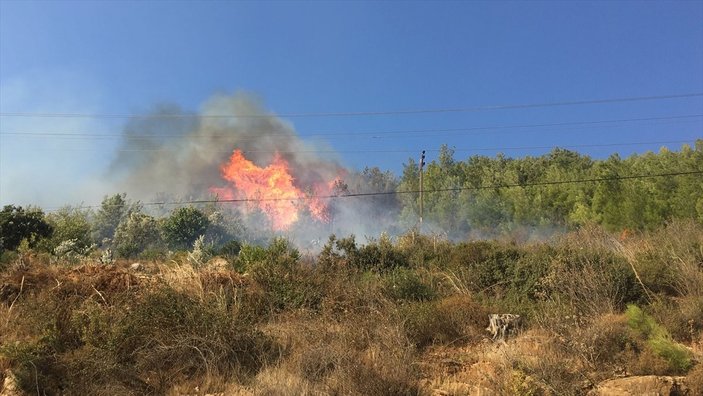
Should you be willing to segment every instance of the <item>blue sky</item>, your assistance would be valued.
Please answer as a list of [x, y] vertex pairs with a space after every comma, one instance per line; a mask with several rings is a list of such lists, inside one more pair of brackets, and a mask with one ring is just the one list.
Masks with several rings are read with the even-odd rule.
[[[0, 113], [143, 113], [168, 102], [196, 112], [213, 94], [246, 91], [258, 96], [271, 111], [282, 114], [455, 108], [662, 95], [703, 92], [703, 2], [215, 2], [125, 1], [37, 2], [0, 0]], [[119, 146], [119, 139], [79, 139], [11, 135], [18, 132], [118, 133], [126, 121], [118, 118], [42, 118], [1, 116], [0, 121], [0, 203], [37, 203], [48, 206], [80, 202], [93, 203], [105, 194], [115, 193], [101, 178]], [[375, 165], [399, 173], [405, 160], [426, 148], [429, 161], [442, 143], [457, 149], [455, 157], [461, 160], [473, 154], [494, 155], [501, 150], [510, 156], [539, 155], [550, 149], [508, 148], [695, 140], [703, 135], [703, 117], [672, 120], [624, 122], [595, 126], [542, 127], [464, 132], [325, 137], [343, 164], [356, 169]], [[350, 117], [298, 117], [288, 119], [302, 137], [322, 132], [382, 132], [403, 130], [468, 128], [616, 120], [703, 114], [703, 97], [678, 99], [470, 112]], [[617, 150], [623, 156], [657, 149], [664, 144], [574, 148], [600, 159]]]

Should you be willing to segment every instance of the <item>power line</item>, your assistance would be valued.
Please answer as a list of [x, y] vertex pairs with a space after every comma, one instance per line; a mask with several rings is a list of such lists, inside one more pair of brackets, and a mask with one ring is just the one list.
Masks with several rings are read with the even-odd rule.
[[[589, 183], [615, 181], [622, 181], [651, 178], [693, 175], [699, 175], [703, 174], [703, 170], [693, 170], [691, 171], [685, 171], [651, 174], [606, 177], [585, 179], [577, 179], [554, 181], [550, 181], [527, 183], [512, 183], [475, 186], [457, 187], [437, 189], [424, 189], [422, 193], [456, 192], [465, 191], [471, 191], [525, 187], [537, 187], [555, 185]], [[310, 200], [311, 199], [330, 199], [363, 197], [382, 196], [406, 194], [419, 194], [420, 190], [402, 190], [400, 191], [374, 192], [362, 193], [354, 193], [342, 195], [324, 195], [289, 198], [252, 198], [218, 199], [191, 200], [176, 202], [157, 202], [141, 203], [141, 205], [148, 206], [183, 205], [190, 204], [231, 203], [264, 202], [290, 201], [290, 202]], [[90, 205], [78, 207], [83, 209], [103, 207], [101, 205]]]
[[[698, 118], [703, 118], [703, 114], [683, 115], [604, 120], [551, 123], [473, 127], [453, 128], [434, 128], [399, 130], [343, 132], [321, 132], [307, 133], [297, 137], [304, 138], [322, 136], [332, 137], [337, 136], [356, 136], [371, 135], [369, 136], [420, 134], [429, 134], [482, 131], [509, 129], [519, 129], [576, 126], [586, 126], [636, 122], [684, 120]], [[0, 135], [15, 136], [27, 136], [81, 138], [85, 137], [92, 138], [108, 138], [119, 137], [129, 140], [144, 140], [152, 138], [205, 138], [209, 139], [218, 138], [231, 138], [235, 134], [214, 134], [210, 135], [200, 134], [149, 134], [97, 133], [57, 132], [4, 132], [0, 131]], [[238, 141], [254, 140], [259, 139], [260, 135], [247, 134], [249, 135], [237, 135]], [[272, 132], [265, 136], [293, 136], [293, 132], [280, 133]]]
[[[682, 140], [630, 142], [591, 144], [528, 146], [479, 147], [471, 148], [450, 148], [455, 152], [493, 151], [538, 150], [543, 149], [566, 148], [574, 149], [581, 148], [610, 147], [622, 147], [661, 144], [675, 144], [692, 143], [697, 139], [693, 139]], [[292, 154], [340, 154], [363, 153], [415, 153], [418, 149], [392, 149], [376, 150], [372, 149], [356, 150], [258, 150], [248, 150], [245, 148], [238, 148], [243, 154], [263, 154], [267, 153]], [[146, 149], [117, 149], [112, 152], [170, 152], [171, 148], [160, 148]], [[41, 148], [35, 150], [42, 151], [49, 150], [72, 151], [95, 151], [95, 149], [89, 148], [70, 148], [51, 147], [43, 149]], [[234, 150], [198, 150], [198, 152], [221, 153], [232, 153]], [[442, 149], [425, 149], [429, 152], [440, 152]]]
[[25, 117], [48, 118], [216, 118], [267, 118], [274, 117], [297, 118], [330, 117], [345, 117], [424, 114], [472, 112], [497, 110], [522, 109], [600, 104], [690, 98], [703, 96], [703, 92], [694, 92], [692, 93], [646, 96], [592, 99], [588, 100], [565, 101], [523, 104], [492, 105], [456, 108], [414, 109], [406, 110], [367, 111], [351, 112], [322, 112], [267, 114], [241, 114], [237, 115], [231, 114], [187, 114], [165, 113], [148, 114], [102, 113], [67, 113], [29, 112], [0, 112], [0, 117]]

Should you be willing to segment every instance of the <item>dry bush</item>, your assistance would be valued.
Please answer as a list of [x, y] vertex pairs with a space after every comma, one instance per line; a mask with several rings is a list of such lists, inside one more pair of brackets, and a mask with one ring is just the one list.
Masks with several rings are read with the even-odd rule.
[[580, 316], [593, 317], [603, 314], [619, 312], [627, 303], [639, 301], [642, 297], [642, 290], [629, 266], [624, 259], [611, 253], [595, 252], [590, 252], [586, 250], [566, 250], [553, 260], [550, 266], [550, 272], [543, 280], [549, 299], [567, 302], [573, 313]]
[[640, 344], [637, 351], [633, 349], [626, 351], [625, 355], [626, 372], [632, 375], [668, 375], [673, 374], [668, 361], [657, 354], [645, 345]]
[[386, 311], [395, 305], [383, 294], [383, 283], [380, 275], [372, 273], [359, 274], [356, 270], [348, 268], [341, 268], [327, 277], [326, 289], [321, 304], [321, 313], [330, 318], [343, 318], [357, 316], [372, 315], [382, 311]]
[[583, 393], [582, 385], [583, 381], [588, 379], [578, 359], [574, 357], [572, 348], [553, 336], [549, 336], [539, 331], [525, 333], [506, 346], [507, 353], [511, 358], [513, 367], [525, 374], [526, 378], [516, 384], [513, 377], [505, 386], [513, 392], [517, 386], [523, 387], [535, 394], [579, 395]]
[[703, 394], [703, 364], [700, 363], [690, 370], [685, 380], [685, 384], [690, 390], [692, 395], [699, 395]]
[[681, 342], [692, 342], [700, 335], [703, 328], [703, 296], [687, 296], [676, 298], [661, 298], [657, 301], [648, 307], [651, 312], [653, 317], [666, 328], [674, 339]]
[[609, 314], [596, 318], [574, 337], [571, 344], [576, 356], [582, 359], [590, 371], [596, 371], [598, 376], [604, 379], [614, 374], [621, 372], [626, 359], [625, 354], [637, 341], [628, 326], [626, 316]]
[[600, 226], [592, 223], [584, 226], [574, 231], [555, 237], [552, 242], [554, 246], [567, 249], [576, 250], [584, 250], [598, 252], [608, 252], [613, 253], [619, 251], [619, 242], [613, 235]]
[[[267, 333], [272, 334], [281, 343], [285, 344], [284, 355], [275, 368], [269, 368], [254, 380], [250, 388], [257, 393], [265, 386], [267, 394], [286, 394], [286, 383], [292, 383], [297, 387], [301, 387], [314, 394], [316, 390], [323, 390], [321, 394], [345, 394], [356, 395], [379, 394], [417, 394], [416, 373], [410, 364], [414, 357], [414, 349], [405, 337], [399, 325], [393, 321], [391, 311], [360, 315], [351, 314], [341, 317], [332, 317], [299, 312], [281, 317], [267, 327]], [[262, 384], [266, 371], [288, 379], [276, 384]]]
[[405, 332], [408, 338], [419, 348], [423, 348], [433, 344], [464, 343], [477, 342], [486, 336], [485, 327], [488, 323], [488, 310], [466, 295], [454, 295], [435, 302], [424, 302], [409, 304], [400, 308], [400, 315], [403, 321]]
[[663, 227], [647, 235], [631, 241], [624, 241], [619, 250], [636, 267], [643, 282], [654, 291], [679, 296], [703, 296], [703, 227], [696, 222], [683, 220], [675, 220]]
[[[113, 267], [96, 267], [86, 266], [75, 269], [30, 269], [24, 272], [25, 284], [14, 295], [12, 309], [3, 306], [3, 326], [14, 330], [0, 334], [0, 355], [16, 376], [20, 387], [31, 392], [39, 388], [43, 393], [103, 394], [162, 393], [175, 384], [200, 378], [218, 377], [241, 378], [254, 375], [263, 367], [280, 356], [279, 348], [266, 336], [256, 329], [250, 315], [243, 315], [249, 301], [233, 277], [203, 273], [195, 277], [182, 275], [168, 281], [175, 286], [187, 280], [199, 279], [198, 295], [191, 295], [193, 289], [176, 290], [158, 281], [148, 281]], [[3, 284], [14, 285], [19, 275], [10, 273]], [[53, 279], [48, 283], [46, 273]]]
[[318, 390], [314, 391], [314, 386], [304, 379], [282, 367], [269, 367], [260, 372], [253, 381], [253, 385], [247, 388], [231, 389], [227, 389], [226, 394], [242, 395], [246, 394], [266, 396], [286, 396], [309, 395], [321, 395], [326, 394]]

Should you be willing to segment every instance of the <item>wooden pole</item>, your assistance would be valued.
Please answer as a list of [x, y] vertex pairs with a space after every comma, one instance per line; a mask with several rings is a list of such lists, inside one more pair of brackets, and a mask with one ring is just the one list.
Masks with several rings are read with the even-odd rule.
[[423, 177], [423, 173], [425, 154], [425, 150], [423, 150], [421, 156], [419, 166], [420, 178], [419, 182], [420, 186], [419, 190], [420, 192], [419, 196], [420, 200], [420, 215], [419, 219], [421, 225], [423, 221], [424, 209], [424, 201], [423, 197], [424, 189]]

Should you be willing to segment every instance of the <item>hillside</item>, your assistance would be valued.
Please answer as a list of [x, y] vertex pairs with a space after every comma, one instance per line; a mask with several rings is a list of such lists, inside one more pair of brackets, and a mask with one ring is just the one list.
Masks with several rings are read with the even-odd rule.
[[[280, 238], [263, 247], [245, 244], [239, 251], [209, 258], [195, 252], [171, 254], [167, 259], [118, 260], [108, 265], [100, 262], [100, 253], [60, 258], [24, 247], [12, 256], [6, 252], [0, 282], [0, 363], [8, 396], [13, 386], [28, 394], [281, 394], [341, 394], [458, 395], [463, 394], [582, 395], [608, 379], [648, 375], [663, 376], [658, 384], [694, 395], [703, 391], [703, 257], [703, 226], [693, 222], [677, 221], [651, 231], [612, 234], [595, 225], [537, 242], [502, 240], [453, 243], [436, 236], [411, 232], [396, 238], [382, 237], [362, 245], [352, 238], [331, 238], [318, 254], [306, 253]], [[523, 326], [503, 342], [492, 340], [486, 329], [489, 313], [511, 313], [523, 316]]]

